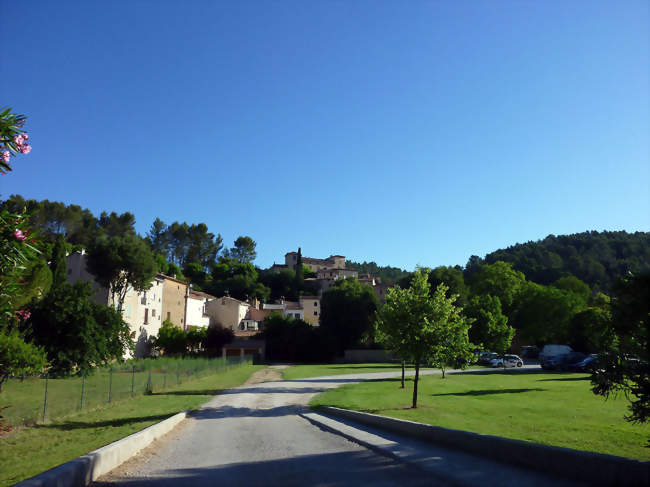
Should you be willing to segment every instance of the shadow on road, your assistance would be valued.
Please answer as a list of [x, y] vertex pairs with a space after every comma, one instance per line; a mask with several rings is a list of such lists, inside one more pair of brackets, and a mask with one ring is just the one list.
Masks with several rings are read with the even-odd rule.
[[198, 420], [211, 419], [231, 418], [252, 417], [275, 417], [293, 415], [304, 413], [310, 410], [309, 406], [299, 405], [289, 405], [263, 409], [253, 409], [245, 407], [222, 406], [215, 408], [207, 407], [190, 413], [190, 417]]
[[[108, 482], [99, 481], [91, 485], [98, 487], [105, 487], [119, 485], [127, 487], [152, 486], [168, 487], [175, 486], [292, 486], [316, 485], [333, 487], [373, 485], [392, 486], [432, 486], [431, 474], [398, 464], [392, 460], [367, 451], [347, 451], [343, 452], [306, 455], [262, 461], [252, 461], [199, 468], [170, 469], [159, 475], [136, 479], [126, 478]], [[446, 485], [436, 481], [435, 485]]]

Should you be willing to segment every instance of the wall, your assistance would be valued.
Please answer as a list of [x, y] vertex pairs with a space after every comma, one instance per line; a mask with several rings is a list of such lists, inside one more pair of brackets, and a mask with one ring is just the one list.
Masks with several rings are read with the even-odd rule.
[[321, 309], [320, 308], [320, 299], [316, 296], [300, 296], [300, 304], [304, 311], [304, 320], [314, 326], [318, 326], [319, 325]]
[[172, 278], [164, 276], [162, 307], [162, 320], [164, 321], [168, 319], [174, 324], [180, 328], [184, 328], [185, 301], [185, 297], [187, 289], [187, 284]]
[[187, 298], [186, 303], [186, 320], [185, 327], [193, 326], [196, 327], [207, 328], [210, 323], [210, 318], [208, 314], [207, 305], [208, 302], [206, 297], [197, 295], [190, 293]]
[[249, 305], [236, 299], [224, 296], [208, 302], [206, 306], [206, 311], [210, 317], [211, 320], [233, 330], [234, 331], [238, 329], [239, 324], [246, 316], [249, 306]]

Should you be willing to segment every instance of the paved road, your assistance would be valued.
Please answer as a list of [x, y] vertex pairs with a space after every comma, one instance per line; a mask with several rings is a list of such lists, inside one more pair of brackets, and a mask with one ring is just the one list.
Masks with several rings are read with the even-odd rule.
[[[384, 486], [395, 485], [449, 485], [427, 471], [398, 463], [339, 436], [319, 429], [297, 414], [308, 411], [307, 405], [313, 396], [327, 389], [347, 383], [373, 378], [395, 377], [400, 373], [379, 373], [317, 378], [294, 381], [279, 381], [244, 385], [216, 397], [165, 437], [100, 480], [97, 485], [143, 486], [154, 485], [170, 486], [175, 485], [192, 486], [215, 485], [223, 486], [274, 485], [321, 485], [325, 486], [362, 485]], [[545, 485], [536, 477], [530, 482], [513, 481], [512, 485]]]

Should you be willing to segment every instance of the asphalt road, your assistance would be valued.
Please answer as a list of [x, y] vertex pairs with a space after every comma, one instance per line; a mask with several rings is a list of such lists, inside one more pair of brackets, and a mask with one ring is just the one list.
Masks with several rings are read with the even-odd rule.
[[445, 481], [432, 477], [431, 472], [405, 465], [371, 451], [338, 435], [323, 431], [297, 414], [308, 411], [307, 405], [313, 396], [329, 388], [369, 378], [394, 377], [400, 373], [381, 373], [247, 384], [218, 396], [163, 438], [157, 441], [141, 453], [99, 480], [95, 485], [146, 486], [150, 485], [175, 486], [197, 486], [210, 485], [229, 486], [280, 485], [284, 486], [301, 485], [335, 486], [448, 485]]

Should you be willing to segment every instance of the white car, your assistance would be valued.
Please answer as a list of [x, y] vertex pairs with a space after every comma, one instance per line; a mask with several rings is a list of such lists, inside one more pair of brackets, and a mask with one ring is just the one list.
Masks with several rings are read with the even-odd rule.
[[522, 367], [523, 363], [522, 359], [516, 355], [507, 355], [491, 360], [490, 365], [493, 367]]

